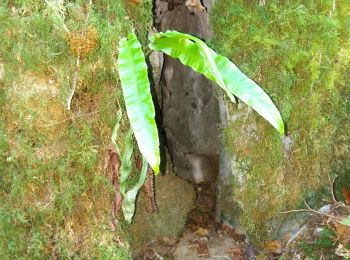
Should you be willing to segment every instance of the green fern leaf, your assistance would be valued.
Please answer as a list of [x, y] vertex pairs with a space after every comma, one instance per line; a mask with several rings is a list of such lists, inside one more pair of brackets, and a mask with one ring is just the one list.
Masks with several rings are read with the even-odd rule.
[[217, 54], [211, 49], [201, 40], [193, 36], [174, 31], [168, 31], [164, 33], [158, 33], [150, 37], [150, 49], [163, 52], [174, 58], [178, 58], [183, 64], [202, 74], [211, 80], [216, 82], [226, 93], [230, 99], [234, 102], [234, 96], [236, 96], [262, 116], [264, 118], [283, 135], [285, 134], [284, 124], [281, 116], [278, 110], [275, 106], [270, 98], [254, 81], [250, 79], [242, 72], [227, 58]]
[[150, 91], [150, 84], [148, 78], [147, 67], [144, 55], [142, 51], [141, 46], [135, 34], [129, 34], [127, 38], [120, 39], [119, 45], [118, 69], [128, 116], [132, 128], [140, 151], [152, 168], [156, 175], [159, 171], [160, 158], [159, 145], [159, 140], [157, 128], [155, 121], [155, 111]]
[[134, 215], [135, 211], [135, 205], [136, 197], [140, 188], [141, 188], [145, 181], [147, 172], [148, 165], [146, 160], [143, 156], [142, 165], [142, 167], [138, 183], [132, 188], [128, 191], [126, 193], [123, 200], [122, 204], [122, 208], [125, 220], [129, 223], [131, 223], [133, 215]]

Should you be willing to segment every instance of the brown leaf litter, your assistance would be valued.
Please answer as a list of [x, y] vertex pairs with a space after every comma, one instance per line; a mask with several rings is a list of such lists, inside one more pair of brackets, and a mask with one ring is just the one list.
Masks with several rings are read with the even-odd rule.
[[119, 176], [120, 164], [120, 160], [118, 155], [114, 149], [108, 149], [108, 161], [106, 166], [107, 166], [109, 170], [110, 180], [114, 188], [114, 198], [112, 203], [111, 214], [111, 222], [110, 226], [112, 231], [115, 231], [117, 224], [117, 217], [121, 209], [122, 203], [122, 198], [120, 188]]

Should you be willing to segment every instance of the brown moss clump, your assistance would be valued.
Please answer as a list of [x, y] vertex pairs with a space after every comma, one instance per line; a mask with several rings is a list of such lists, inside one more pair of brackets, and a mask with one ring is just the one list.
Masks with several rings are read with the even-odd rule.
[[99, 35], [97, 29], [93, 27], [88, 27], [88, 28], [85, 33], [78, 31], [73, 32], [66, 35], [66, 39], [69, 45], [71, 52], [80, 57], [80, 58], [84, 58], [85, 57], [95, 49], [99, 38]]

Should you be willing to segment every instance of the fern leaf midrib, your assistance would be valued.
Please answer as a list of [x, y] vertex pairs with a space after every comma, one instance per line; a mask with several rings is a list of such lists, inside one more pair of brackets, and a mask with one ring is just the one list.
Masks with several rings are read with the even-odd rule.
[[[146, 115], [145, 110], [144, 111], [140, 96], [137, 80], [136, 74], [134, 66], [133, 57], [131, 50], [130, 42], [129, 40], [127, 41], [128, 51], [129, 59], [131, 63], [131, 67], [132, 69], [133, 75], [135, 75], [134, 79], [134, 83], [136, 87], [137, 97], [138, 107], [140, 107], [143, 114]], [[141, 117], [142, 121], [145, 122], [145, 117]], [[146, 125], [145, 123], [144, 125]]]

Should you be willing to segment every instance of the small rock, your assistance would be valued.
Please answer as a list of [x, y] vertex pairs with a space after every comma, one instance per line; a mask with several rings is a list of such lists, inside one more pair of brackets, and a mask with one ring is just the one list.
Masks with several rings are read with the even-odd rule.
[[320, 236], [324, 229], [325, 228], [321, 228], [319, 227], [315, 229], [314, 234], [316, 236]]
[[257, 255], [258, 251], [255, 247], [248, 245], [244, 248], [244, 252], [243, 259], [255, 259], [254, 257]]

